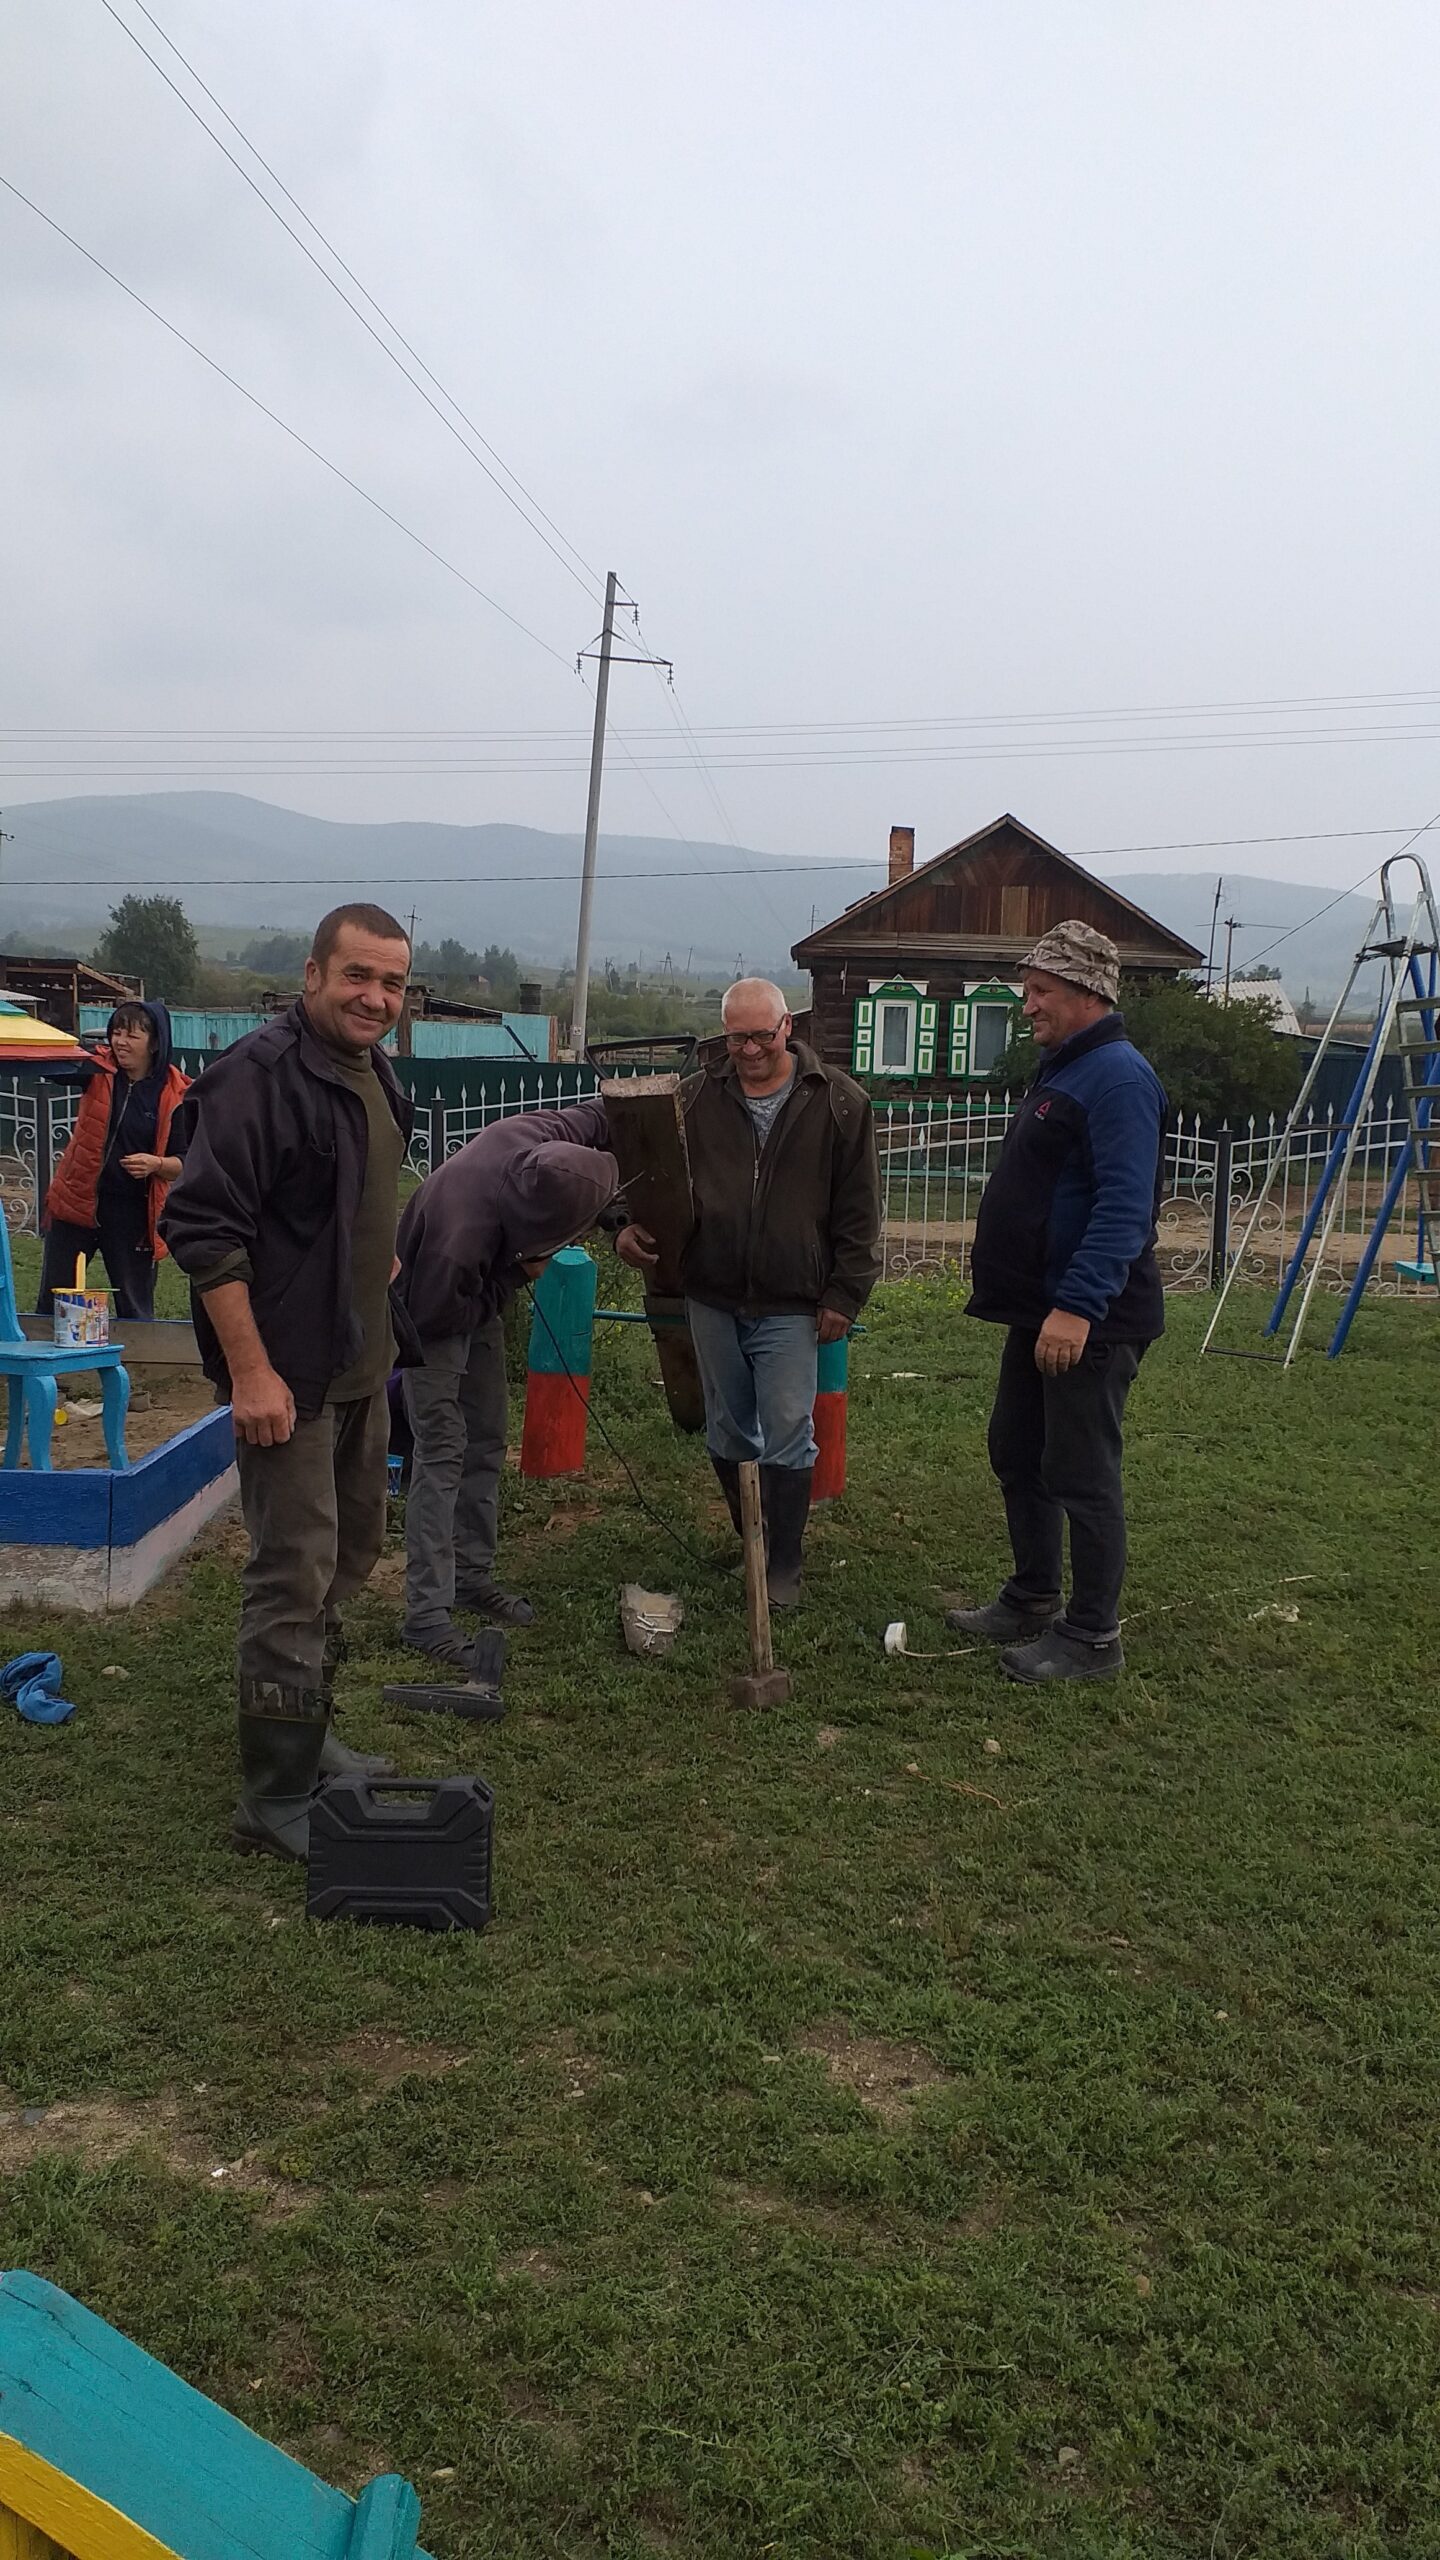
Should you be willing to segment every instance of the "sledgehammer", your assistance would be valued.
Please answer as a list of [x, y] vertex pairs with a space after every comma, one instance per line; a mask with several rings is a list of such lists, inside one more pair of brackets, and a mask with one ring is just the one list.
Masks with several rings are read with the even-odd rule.
[[752, 1667], [751, 1672], [731, 1679], [731, 1703], [737, 1707], [754, 1708], [780, 1703], [791, 1694], [788, 1671], [775, 1667], [772, 1648], [758, 1464], [741, 1461], [738, 1471], [746, 1583], [747, 1611]]

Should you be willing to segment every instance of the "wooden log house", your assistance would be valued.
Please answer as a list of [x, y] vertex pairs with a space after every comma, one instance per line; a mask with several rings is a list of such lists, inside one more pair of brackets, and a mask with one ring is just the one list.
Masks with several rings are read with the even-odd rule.
[[794, 945], [793, 960], [812, 977], [813, 997], [809, 1036], [824, 1061], [852, 1073], [876, 1098], [944, 1097], [979, 1092], [1005, 1051], [1022, 997], [1019, 962], [1045, 930], [1066, 918], [1080, 918], [1113, 938], [1127, 973], [1172, 977], [1204, 961], [1196, 948], [1101, 882], [1008, 813], [915, 869], [913, 827], [891, 829], [888, 883]]

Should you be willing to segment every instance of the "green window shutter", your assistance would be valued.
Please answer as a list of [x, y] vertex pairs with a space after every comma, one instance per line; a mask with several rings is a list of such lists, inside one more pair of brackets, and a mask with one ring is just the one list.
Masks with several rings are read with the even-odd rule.
[[872, 997], [856, 1000], [852, 1052], [852, 1072], [858, 1075], [868, 1074], [872, 1071], [875, 1006]]
[[915, 1065], [916, 1076], [933, 1076], [935, 1070], [938, 1024], [938, 1003], [933, 1000], [922, 1000], [919, 1005]]
[[965, 1078], [969, 1072], [970, 1015], [968, 1001], [958, 998], [951, 1005], [950, 1032], [949, 1075], [953, 1078]]

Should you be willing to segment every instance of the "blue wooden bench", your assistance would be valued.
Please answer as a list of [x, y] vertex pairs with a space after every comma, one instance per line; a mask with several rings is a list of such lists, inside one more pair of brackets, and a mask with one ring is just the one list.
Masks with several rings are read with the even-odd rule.
[[28, 2272], [0, 2274], [0, 2560], [428, 2560], [416, 2545], [421, 2503], [411, 2484], [395, 2474], [373, 2480], [356, 2501], [323, 2483], [55, 2287]]
[[8, 1228], [0, 1213], [0, 1377], [5, 1378], [8, 1396], [8, 1424], [2, 1466], [19, 1468], [27, 1423], [31, 1470], [52, 1472], [51, 1443], [57, 1405], [56, 1375], [92, 1371], [100, 1373], [104, 1440], [111, 1468], [127, 1467], [124, 1431], [131, 1384], [118, 1346], [58, 1350], [54, 1343], [31, 1340], [23, 1331], [17, 1309]]

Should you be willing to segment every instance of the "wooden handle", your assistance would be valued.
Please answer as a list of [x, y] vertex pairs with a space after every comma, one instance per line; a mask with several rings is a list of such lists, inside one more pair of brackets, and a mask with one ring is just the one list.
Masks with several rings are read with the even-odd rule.
[[768, 1673], [774, 1668], [765, 1559], [763, 1526], [758, 1463], [744, 1460], [738, 1468], [749, 1630], [753, 1669], [758, 1673]]

